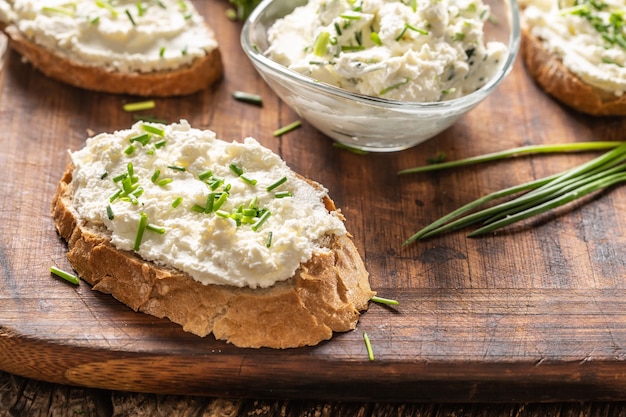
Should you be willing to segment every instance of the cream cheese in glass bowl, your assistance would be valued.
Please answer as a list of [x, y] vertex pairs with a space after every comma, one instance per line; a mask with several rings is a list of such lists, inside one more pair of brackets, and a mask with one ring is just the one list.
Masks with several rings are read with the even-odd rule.
[[492, 93], [510, 71], [519, 49], [520, 33], [518, 10], [515, 0], [264, 0], [246, 20], [241, 35], [242, 47], [259, 73], [277, 95], [304, 119], [320, 131], [343, 145], [362, 150], [380, 152], [398, 151], [412, 147], [442, 132]]

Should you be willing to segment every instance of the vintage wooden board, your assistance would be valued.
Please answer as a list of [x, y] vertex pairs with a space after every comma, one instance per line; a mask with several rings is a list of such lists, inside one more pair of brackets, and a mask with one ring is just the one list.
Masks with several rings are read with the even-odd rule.
[[[51, 264], [68, 270], [65, 243], [56, 235], [49, 213], [51, 197], [68, 159], [67, 150], [81, 148], [89, 130], [96, 132], [127, 128], [133, 116], [122, 111], [122, 103], [137, 99], [82, 91], [45, 78], [8, 51], [0, 75], [0, 176], [0, 370], [53, 382], [128, 391], [255, 397], [467, 401], [532, 401], [626, 398], [626, 227], [623, 214], [626, 207], [626, 189], [616, 188], [526, 224], [480, 239], [468, 239], [464, 230], [402, 248], [403, 240], [433, 219], [487, 192], [560, 171], [589, 159], [591, 155], [542, 156], [424, 175], [397, 176], [396, 171], [421, 164], [441, 150], [454, 159], [527, 144], [596, 140], [622, 140], [626, 124], [623, 118], [594, 119], [567, 110], [535, 88], [520, 62], [494, 95], [448, 131], [418, 147], [400, 153], [357, 155], [338, 148], [308, 125], [277, 139], [271, 132], [298, 117], [271, 93], [239, 49], [240, 24], [226, 19], [227, 1], [196, 1], [218, 35], [224, 54], [226, 77], [215, 88], [189, 97], [157, 100], [156, 115], [171, 121], [186, 117], [194, 126], [215, 130], [219, 137], [231, 140], [252, 136], [280, 154], [295, 170], [326, 185], [348, 219], [347, 224], [371, 274], [371, 284], [382, 296], [399, 299], [400, 305], [393, 309], [373, 304], [356, 329], [315, 347], [280, 351], [239, 349], [209, 337], [200, 340], [166, 321], [133, 312], [110, 297], [93, 291], [84, 283], [75, 287], [48, 274]], [[230, 94], [237, 89], [263, 95], [263, 109], [234, 101]], [[362, 333], [370, 336], [377, 359], [368, 361]]]

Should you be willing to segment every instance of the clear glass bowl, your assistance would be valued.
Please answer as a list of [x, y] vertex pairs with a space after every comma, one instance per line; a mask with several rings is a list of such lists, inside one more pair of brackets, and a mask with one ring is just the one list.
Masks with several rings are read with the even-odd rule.
[[485, 22], [485, 42], [496, 40], [508, 45], [509, 52], [505, 61], [496, 75], [479, 90], [460, 98], [438, 102], [403, 102], [361, 95], [330, 85], [318, 82], [273, 61], [262, 53], [268, 48], [267, 31], [275, 20], [288, 14], [308, 0], [264, 0], [252, 13], [244, 24], [241, 34], [241, 46], [257, 70], [273, 91], [301, 117], [327, 136], [342, 144], [366, 151], [385, 152], [398, 151], [412, 147], [440, 133], [490, 95], [511, 70], [519, 49], [520, 37], [519, 12], [516, 0], [483, 0], [491, 7], [492, 18]]

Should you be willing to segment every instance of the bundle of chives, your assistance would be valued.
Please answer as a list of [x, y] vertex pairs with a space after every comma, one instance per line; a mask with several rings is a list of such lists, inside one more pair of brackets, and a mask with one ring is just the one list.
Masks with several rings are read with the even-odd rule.
[[[400, 174], [423, 172], [466, 165], [532, 153], [569, 152], [588, 150], [611, 149], [602, 155], [576, 167], [557, 174], [495, 192], [477, 199], [442, 217], [420, 230], [405, 241], [404, 245], [442, 233], [482, 222], [483, 226], [467, 235], [473, 237], [488, 233], [522, 220], [538, 215], [561, 206], [594, 192], [602, 190], [626, 180], [626, 142], [583, 142], [579, 143], [556, 145], [534, 145], [457, 161], [437, 164], [400, 171]], [[517, 193], [523, 194], [511, 200], [477, 211], [471, 212], [487, 203]]]

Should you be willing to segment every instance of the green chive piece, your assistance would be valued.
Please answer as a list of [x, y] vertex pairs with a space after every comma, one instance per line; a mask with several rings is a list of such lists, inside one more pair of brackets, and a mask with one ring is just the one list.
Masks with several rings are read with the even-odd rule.
[[172, 204], [172, 207], [175, 208], [176, 208], [182, 203], [183, 199], [182, 197], [177, 197]]
[[292, 195], [293, 194], [289, 191], [278, 191], [280, 192], [276, 192], [274, 195], [275, 198], [280, 198], [291, 197]]
[[272, 243], [273, 233], [272, 231], [269, 231], [267, 236], [266, 243], [266, 247], [269, 248], [270, 248]]
[[228, 198], [228, 193], [222, 193], [215, 201], [213, 205], [213, 211], [218, 211]]
[[273, 136], [277, 137], [292, 131], [301, 126], [301, 124], [302, 124], [300, 120], [298, 120], [278, 129], [273, 132]]
[[124, 173], [122, 174], [121, 174], [112, 178], [112, 179], [114, 182], [118, 182], [123, 180], [128, 177], [128, 173]]
[[107, 10], [111, 13], [112, 17], [117, 18], [118, 14], [114, 7], [113, 6], [110, 2], [111, 1], [103, 0], [95, 0], [95, 4], [99, 7], [107, 9]]
[[382, 42], [377, 32], [371, 32], [370, 35], [370, 40], [375, 44], [378, 46], [382, 46]]
[[368, 356], [370, 362], [374, 361], [375, 357], [374, 358], [374, 353], [371, 344], [371, 342], [367, 333], [365, 332], [364, 331], [363, 336], [364, 340]]
[[173, 179], [171, 178], [165, 178], [160, 180], [159, 180], [155, 183], [159, 186], [162, 187], [169, 184], [173, 182]]
[[236, 164], [233, 163], [229, 165], [230, 170], [234, 172], [237, 176], [241, 176], [243, 173], [243, 169]]
[[205, 207], [203, 207], [197, 204], [194, 204], [191, 208], [192, 211], [200, 213], [204, 213], [205, 211]]
[[116, 200], [120, 197], [123, 191], [122, 190], [118, 190], [109, 198], [109, 202], [113, 203]]
[[167, 142], [164, 140], [160, 141], [159, 141], [154, 144], [156, 145], [154, 145], [156, 149], [159, 149], [165, 146]]
[[269, 192], [273, 191], [275, 189], [286, 182], [288, 177], [284, 176], [272, 184], [267, 187], [266, 190]]
[[109, 175], [107, 171], [105, 171], [100, 177], [101, 181], [102, 180], [108, 177], [108, 175]]
[[165, 234], [165, 228], [163, 227], [151, 224], [147, 224], [145, 229], [159, 234]]
[[106, 208], [107, 216], [109, 220], [114, 220], [114, 214], [110, 205], [107, 205]]
[[140, 143], [144, 146], [148, 144], [150, 140], [150, 134], [146, 133], [141, 135], [130, 138], [129, 140], [132, 144], [134, 142], [138, 142]]
[[185, 172], [186, 170], [186, 168], [181, 166], [171, 165], [167, 167], [170, 168], [170, 169], [182, 172]]
[[390, 91], [394, 90], [408, 83], [410, 80], [409, 78], [405, 78], [404, 80], [397, 83], [393, 84], [390, 86], [383, 89], [379, 92], [379, 95], [384, 95]]
[[244, 174], [242, 174], [241, 176], [240, 174], [240, 179], [244, 182], [250, 185], [255, 185], [257, 184], [257, 180], [256, 179], [252, 179], [248, 177]]
[[143, 124], [142, 127], [143, 130], [150, 133], [163, 137], [165, 135], [165, 131], [164, 130], [157, 127], [152, 126], [147, 124]]
[[142, 212], [141, 214], [140, 212], [140, 217], [136, 236], [133, 249], [135, 250], [133, 251], [138, 251], [142, 242], [144, 233], [146, 228], [148, 224], [148, 219], [146, 214]]
[[372, 296], [370, 300], [381, 304], [392, 305], [398, 305], [399, 303], [397, 300], [389, 299], [376, 296]]
[[127, 112], [132, 112], [146, 110], [155, 108], [155, 101], [153, 100], [146, 100], [148, 101], [143, 101], [137, 102], [127, 103], [123, 105], [123, 110]]
[[159, 57], [163, 58], [165, 53], [165, 47], [161, 47], [159, 51]]
[[263, 106], [263, 101], [261, 96], [256, 94], [249, 93], [240, 91], [234, 91], [232, 94], [233, 98], [236, 100], [259, 106]]
[[127, 9], [125, 9], [125, 13], [129, 19], [132, 25], [132, 26], [136, 26], [136, 23], [129, 10]]
[[55, 275], [73, 284], [74, 284], [78, 285], [80, 281], [78, 277], [77, 276], [62, 270], [56, 267], [52, 266], [50, 268], [50, 272]]
[[265, 211], [261, 216], [251, 227], [253, 231], [258, 231], [258, 230], [267, 220], [270, 216], [271, 215], [270, 211]]
[[49, 12], [63, 14], [72, 17], [75, 15], [75, 10], [71, 8], [67, 7], [59, 6], [44, 6], [42, 9], [43, 12]]
[[330, 33], [324, 31], [319, 34], [314, 43], [313, 48], [313, 53], [317, 56], [325, 56], [327, 53], [327, 48], [330, 41]]
[[160, 175], [160, 170], [158, 169], [156, 169], [151, 178], [151, 182], [154, 183], [157, 181]]
[[134, 145], [129, 145], [124, 151], [124, 152], [126, 155], [130, 155], [135, 152], [136, 148]]
[[207, 197], [206, 204], [204, 211], [205, 213], [209, 213], [213, 211], [216, 197], [216, 194], [214, 193], [209, 193]]
[[213, 175], [212, 171], [210, 169], [199, 174], [198, 175], [198, 179], [202, 181], [204, 181], [212, 177]]
[[356, 148], [342, 143], [335, 142], [334, 141], [333, 146], [334, 147], [346, 150], [352, 153], [359, 155], [366, 155], [370, 153], [367, 151]]

